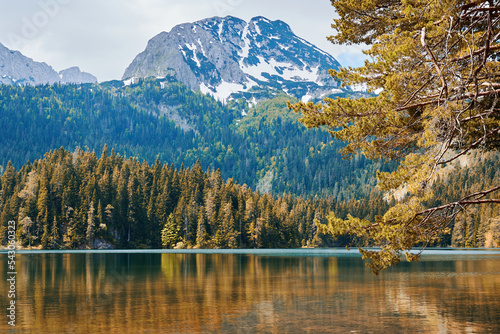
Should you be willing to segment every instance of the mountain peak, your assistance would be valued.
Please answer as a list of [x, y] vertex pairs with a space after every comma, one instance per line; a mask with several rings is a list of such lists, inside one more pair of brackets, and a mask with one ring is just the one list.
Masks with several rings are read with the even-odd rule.
[[90, 73], [82, 72], [79, 67], [74, 66], [59, 72], [59, 74], [62, 83], [95, 83], [97, 82], [97, 78], [91, 74]]
[[93, 83], [98, 80], [89, 73], [81, 72], [78, 67], [73, 67], [58, 73], [50, 66], [43, 62], [37, 62], [30, 58], [25, 56], [21, 52], [8, 49], [0, 42], [0, 84], [17, 85], [35, 85], [44, 84], [67, 83]]
[[169, 32], [160, 33], [149, 41], [146, 50], [137, 56], [124, 73], [123, 79], [152, 76], [161, 77], [172, 75], [192, 89], [198, 89], [221, 100], [226, 100], [231, 97], [245, 97], [250, 98], [265, 91], [284, 91], [304, 100], [342, 92], [338, 89], [339, 83], [328, 74], [329, 69], [337, 69], [341, 66], [333, 57], [293, 33], [289, 25], [280, 20], [272, 21], [262, 16], [254, 17], [248, 22], [232, 16], [209, 18], [191, 23], [186, 23], [176, 26]]
[[25, 85], [52, 84], [59, 81], [59, 77], [56, 71], [51, 67], [45, 63], [33, 61], [34, 60], [23, 55], [18, 51], [14, 51], [9, 49], [0, 43], [0, 84], [18, 84]]
[[286, 32], [293, 33], [291, 27], [285, 22], [281, 20], [276, 20], [272, 21], [262, 16], [258, 16], [253, 18], [248, 22], [251, 24], [258, 24], [258, 25], [263, 27], [268, 26], [280, 29], [282, 33]]

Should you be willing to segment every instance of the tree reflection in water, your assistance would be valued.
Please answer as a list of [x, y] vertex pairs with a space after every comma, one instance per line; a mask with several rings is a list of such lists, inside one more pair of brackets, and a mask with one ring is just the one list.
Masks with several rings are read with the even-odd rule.
[[[397, 332], [412, 333], [487, 333], [500, 332], [500, 255], [423, 261], [419, 263], [404, 263], [375, 277], [358, 257], [273, 256], [226, 254], [178, 254], [153, 252], [149, 253], [94, 253], [18, 254], [17, 296], [18, 318], [14, 333], [266, 333], [368, 332], [373, 333]], [[0, 325], [0, 333], [11, 329], [4, 320]], [[6, 268], [7, 255], [1, 254], [0, 267]], [[7, 284], [3, 279], [0, 283], [0, 291], [6, 291]], [[6, 306], [6, 295], [0, 294], [0, 301]]]

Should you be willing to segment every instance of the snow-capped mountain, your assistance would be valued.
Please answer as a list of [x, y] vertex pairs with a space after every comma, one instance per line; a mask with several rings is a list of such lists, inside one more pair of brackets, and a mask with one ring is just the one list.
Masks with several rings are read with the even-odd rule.
[[98, 79], [87, 73], [79, 71], [79, 68], [75, 67], [57, 73], [53, 68], [45, 63], [37, 62], [32, 59], [25, 56], [18, 51], [12, 51], [0, 43], [0, 84], [17, 85], [32, 85], [62, 83], [94, 83]]
[[341, 66], [332, 56], [294, 34], [289, 26], [283, 21], [271, 21], [263, 17], [255, 17], [248, 22], [229, 16], [224, 18], [216, 17], [176, 26], [169, 32], [163, 32], [151, 39], [145, 50], [136, 57], [126, 70], [123, 76], [124, 81], [131, 78], [153, 76], [161, 78], [172, 75], [193, 90], [199, 90], [221, 100], [226, 100], [230, 97], [244, 96], [248, 98], [257, 96], [264, 91], [281, 90], [304, 100], [330, 95], [344, 93], [339, 88], [339, 82], [329, 75], [328, 69], [337, 69]]

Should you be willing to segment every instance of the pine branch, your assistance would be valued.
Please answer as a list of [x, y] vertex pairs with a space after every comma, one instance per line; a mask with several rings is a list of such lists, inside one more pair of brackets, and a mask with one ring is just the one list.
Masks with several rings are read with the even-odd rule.
[[[486, 190], [470, 194], [455, 202], [450, 203], [437, 207], [430, 208], [415, 214], [415, 217], [421, 216], [430, 213], [434, 213], [438, 211], [442, 211], [449, 208], [456, 208], [457, 206], [462, 207], [465, 205], [477, 204], [498, 203], [500, 204], [500, 199], [481, 199], [489, 194], [494, 192], [500, 190], [500, 186], [496, 186], [496, 187]], [[476, 199], [470, 199], [474, 197], [479, 197]]]
[[[500, 94], [500, 90], [491, 90], [493, 91], [481, 92], [477, 94], [475, 93], [469, 93], [455, 96], [451, 98], [447, 99], [441, 99], [429, 101], [424, 102], [407, 106], [396, 108], [395, 111], [402, 111], [418, 107], [430, 105], [435, 104], [440, 104], [449, 101], [458, 101], [467, 99], [473, 97], [480, 97], [493, 95], [498, 94]], [[421, 98], [425, 100], [426, 97]]]

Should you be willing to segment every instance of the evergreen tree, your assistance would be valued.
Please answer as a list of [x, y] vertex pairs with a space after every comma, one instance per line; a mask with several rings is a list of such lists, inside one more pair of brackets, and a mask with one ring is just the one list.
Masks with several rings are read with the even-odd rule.
[[110, 204], [108, 204], [105, 209], [105, 225], [108, 226], [112, 226], [113, 224], [113, 215], [114, 207]]
[[[373, 193], [369, 200], [340, 202], [332, 198], [306, 199], [289, 195], [278, 197], [268, 194], [260, 195], [246, 186], [241, 186], [231, 179], [225, 182], [217, 172], [202, 172], [197, 165], [190, 169], [177, 170], [171, 165], [149, 165], [132, 158], [126, 159], [112, 152], [97, 159], [92, 152], [79, 150], [72, 152], [60, 149], [46, 153], [44, 158], [0, 178], [0, 190], [0, 218], [19, 221], [18, 240], [23, 246], [32, 247], [79, 249], [91, 246], [97, 241], [117, 247], [155, 248], [162, 247], [202, 247], [206, 248], [259, 247], [341, 246], [352, 243], [372, 245], [371, 241], [363, 238], [341, 237], [335, 240], [316, 228], [315, 220], [326, 225], [326, 213], [335, 211], [339, 217], [346, 218], [349, 213], [370, 217], [378, 213], [379, 206], [384, 202], [379, 193]], [[498, 206], [487, 206], [478, 211], [470, 210], [468, 216], [458, 217], [451, 237], [442, 241], [443, 246], [459, 240], [463, 246], [466, 239], [471, 246], [498, 245]], [[487, 172], [498, 160], [498, 154], [490, 154], [484, 159], [479, 155], [480, 163], [467, 169], [452, 169], [433, 185], [441, 195], [438, 201], [449, 201], [448, 196], [463, 196], [468, 191], [496, 182], [496, 173]], [[207, 207], [211, 207], [212, 221], [208, 220]], [[112, 203], [106, 203], [106, 193]], [[11, 195], [4, 196], [3, 190]]]
[[170, 214], [161, 233], [161, 238], [163, 247], [166, 248], [174, 248], [181, 239], [180, 231], [180, 227], [175, 223], [174, 215]]
[[61, 238], [59, 226], [57, 219], [55, 216], [52, 224], [51, 227], [49, 242], [52, 249], [59, 249], [60, 247]]
[[87, 215], [88, 216], [87, 220], [86, 239], [89, 247], [92, 247], [94, 239], [96, 226], [95, 219], [96, 221], [94, 205], [92, 201], [90, 203], [89, 209]]
[[22, 233], [27, 236], [28, 243], [28, 247], [31, 248], [31, 242], [32, 238], [31, 233], [31, 227], [33, 226], [33, 222], [29, 216], [25, 216], [20, 222], [22, 227]]
[[205, 217], [205, 211], [204, 207], [201, 207], [199, 211], [198, 218], [197, 230], [196, 239], [196, 246], [199, 248], [204, 248], [207, 244], [207, 235]]
[[215, 238], [215, 243], [216, 247], [221, 248], [236, 248], [237, 246], [238, 235], [239, 233], [235, 231], [235, 222], [233, 216], [232, 210], [231, 203], [225, 203], [223, 211], [223, 218], [219, 228], [216, 233]]
[[[371, 1], [333, 0], [332, 4], [339, 16], [332, 26], [338, 32], [329, 39], [340, 44], [365, 43], [372, 46], [366, 53], [372, 59], [358, 69], [346, 68], [331, 72], [347, 86], [362, 84], [372, 91], [382, 90], [376, 97], [357, 99], [326, 99], [321, 104], [301, 103], [289, 106], [303, 115], [303, 123], [308, 127], [327, 126], [336, 139], [348, 142], [342, 153], [346, 156], [355, 156], [359, 150], [369, 159], [382, 159], [398, 161], [399, 165], [395, 172], [377, 172], [378, 187], [397, 201], [385, 214], [371, 221], [350, 216], [346, 221], [332, 214], [325, 229], [334, 235], [350, 234], [366, 237], [382, 247], [381, 251], [360, 250], [375, 273], [399, 262], [402, 253], [417, 245], [426, 245], [438, 241], [456, 215], [469, 206], [487, 203], [500, 203], [498, 183], [470, 191], [462, 198], [431, 208], [424, 206], [433, 196], [430, 187], [438, 170], [475, 149], [489, 150], [498, 148], [500, 136], [499, 77], [492, 73], [500, 73], [500, 63], [498, 57], [500, 27], [497, 23], [500, 14], [493, 1], [430, 1], [424, 5], [417, 1]], [[415, 260], [418, 256], [406, 253], [407, 260]], [[491, 194], [497, 198], [486, 197]]]

